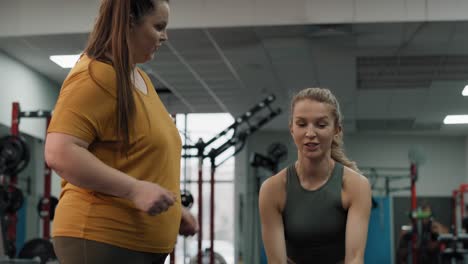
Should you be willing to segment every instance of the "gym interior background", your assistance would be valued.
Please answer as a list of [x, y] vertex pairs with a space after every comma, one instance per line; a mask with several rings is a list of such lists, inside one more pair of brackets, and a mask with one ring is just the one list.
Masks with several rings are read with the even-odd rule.
[[[305, 87], [328, 87], [338, 96], [344, 114], [345, 150], [371, 180], [376, 206], [372, 211], [366, 263], [395, 263], [401, 225], [410, 225], [411, 195], [409, 189], [411, 178], [410, 163], [416, 161], [418, 165], [416, 187], [418, 204], [431, 204], [433, 218], [455, 231], [460, 227], [460, 199], [453, 199], [455, 191], [468, 181], [468, 125], [444, 125], [445, 116], [468, 114], [468, 99], [461, 94], [468, 81], [468, 1], [448, 0], [389, 1], [381, 0], [293, 0], [289, 1], [271, 0], [191, 0], [187, 1], [172, 1], [168, 43], [162, 48], [153, 61], [142, 66], [150, 76], [169, 112], [177, 115], [177, 123], [186, 144], [191, 144], [202, 137], [205, 142], [232, 124], [235, 120], [273, 93], [277, 99], [271, 103], [272, 109], [281, 108], [282, 112], [246, 138], [243, 148], [219, 167], [216, 173], [215, 236], [215, 250], [228, 263], [266, 263], [261, 244], [257, 202], [258, 184], [271, 174], [271, 167], [252, 166], [251, 157], [256, 153], [268, 157], [272, 144], [283, 144], [288, 154], [273, 161], [280, 168], [295, 160], [294, 144], [287, 129], [289, 100], [294, 92]], [[53, 110], [61, 84], [70, 69], [60, 67], [48, 58], [53, 55], [79, 54], [84, 46], [98, 8], [98, 0], [18, 0], [14, 1], [0, 0], [0, 136], [9, 135], [12, 122], [12, 102], [19, 102], [22, 111]], [[30, 160], [27, 167], [18, 175], [18, 185], [26, 199], [18, 214], [16, 247], [18, 251], [26, 241], [43, 236], [42, 221], [38, 214], [37, 203], [44, 193], [44, 165], [43, 148], [46, 123], [43, 119], [23, 118], [18, 126], [30, 152]], [[197, 161], [193, 157], [181, 161], [183, 185], [197, 199]], [[198, 239], [180, 240], [176, 253], [177, 263], [190, 263]], [[209, 183], [204, 185], [203, 242], [209, 241]], [[58, 197], [60, 190], [59, 178], [53, 174], [51, 195]], [[205, 160], [204, 179], [209, 180], [209, 160]], [[227, 157], [234, 155], [232, 147], [223, 154]], [[197, 203], [190, 209], [197, 214]]]

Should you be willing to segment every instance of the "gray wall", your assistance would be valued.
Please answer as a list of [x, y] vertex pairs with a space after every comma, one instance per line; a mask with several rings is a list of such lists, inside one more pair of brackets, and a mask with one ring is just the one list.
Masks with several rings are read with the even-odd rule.
[[[466, 168], [465, 137], [421, 136], [385, 135], [351, 135], [345, 137], [345, 146], [348, 156], [357, 162], [359, 166], [396, 167], [409, 167], [408, 152], [411, 147], [416, 146], [421, 149], [426, 157], [426, 162], [419, 167], [418, 179], [416, 188], [418, 195], [425, 196], [450, 196], [453, 189], [466, 180]], [[410, 192], [401, 192], [394, 195], [408, 195]], [[409, 180], [401, 184], [409, 186]]]
[[[50, 110], [54, 107], [59, 91], [60, 85], [53, 82], [17, 61], [0, 52], [0, 124], [10, 127], [11, 121], [12, 102], [19, 102], [22, 111], [31, 110], [29, 111], [40, 110]], [[21, 132], [25, 133], [38, 138], [44, 138], [45, 132], [45, 124], [44, 120], [34, 119], [22, 119], [20, 125]]]

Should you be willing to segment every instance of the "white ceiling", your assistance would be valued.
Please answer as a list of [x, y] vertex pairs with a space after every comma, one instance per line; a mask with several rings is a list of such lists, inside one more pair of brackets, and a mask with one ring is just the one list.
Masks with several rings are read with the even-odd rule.
[[[169, 31], [169, 42], [162, 48], [153, 61], [142, 66], [151, 76], [170, 112], [229, 112], [235, 116], [240, 115], [270, 94], [276, 94], [275, 107], [281, 107], [285, 112], [266, 127], [272, 129], [286, 129], [289, 98], [296, 91], [304, 87], [320, 86], [332, 89], [340, 101], [345, 119], [345, 132], [420, 133], [455, 135], [468, 135], [468, 126], [447, 127], [441, 124], [446, 114], [468, 114], [468, 98], [461, 97], [461, 92], [468, 79], [468, 22], [391, 23], [249, 27], [201, 29], [175, 29]], [[32, 36], [0, 38], [0, 50], [60, 84], [66, 76], [68, 71], [60, 68], [48, 59], [50, 55], [79, 53], [83, 49], [87, 36], [83, 34]]]

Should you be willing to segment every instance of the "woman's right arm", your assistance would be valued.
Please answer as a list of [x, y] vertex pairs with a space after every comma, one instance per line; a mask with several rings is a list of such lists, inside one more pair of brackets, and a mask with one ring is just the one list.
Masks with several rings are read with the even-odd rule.
[[265, 250], [269, 264], [283, 264], [287, 263], [287, 258], [284, 233], [284, 229], [280, 205], [280, 199], [285, 197], [279, 194], [284, 192], [284, 190], [281, 192], [281, 183], [279, 175], [276, 175], [266, 180], [261, 186], [259, 196], [259, 207], [261, 222], [262, 237]]
[[131, 200], [135, 205], [139, 209], [153, 215], [166, 211], [175, 201], [176, 195], [163, 188], [156, 184], [144, 181], [140, 181], [124, 173], [105, 164], [88, 151], [88, 143], [83, 140], [73, 136], [61, 133], [48, 133], [45, 145], [45, 159], [50, 168], [56, 171], [58, 175], [75, 186], [126, 199]]

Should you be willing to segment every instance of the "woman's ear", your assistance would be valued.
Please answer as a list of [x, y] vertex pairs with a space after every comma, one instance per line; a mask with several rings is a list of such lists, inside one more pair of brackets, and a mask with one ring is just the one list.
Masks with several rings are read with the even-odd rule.
[[333, 136], [338, 137], [342, 132], [342, 127], [339, 123], [335, 128], [335, 135]]

